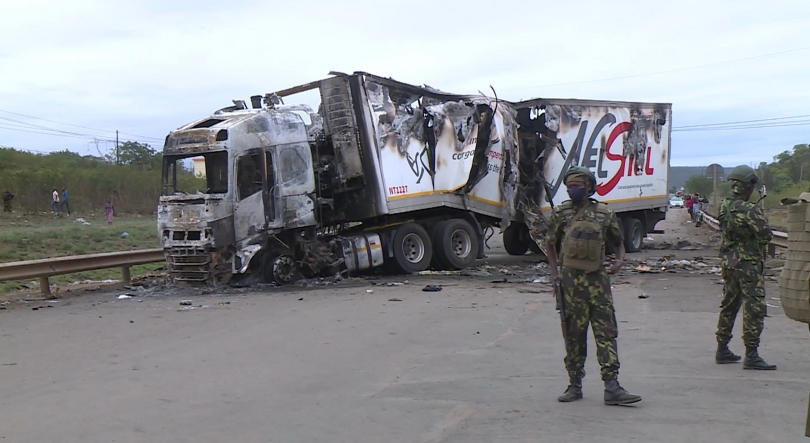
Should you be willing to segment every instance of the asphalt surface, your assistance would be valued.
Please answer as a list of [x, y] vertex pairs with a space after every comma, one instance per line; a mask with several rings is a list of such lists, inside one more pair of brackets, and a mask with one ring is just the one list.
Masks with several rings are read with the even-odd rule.
[[[555, 401], [567, 385], [559, 323], [548, 283], [532, 283], [532, 256], [506, 257], [493, 241], [492, 276], [413, 276], [353, 281], [331, 286], [199, 295], [153, 293], [119, 301], [117, 292], [88, 293], [52, 302], [35, 301], [0, 312], [0, 442], [432, 442], [803, 442], [810, 362], [807, 326], [787, 319], [779, 307], [771, 308], [760, 351], [765, 359], [780, 366], [777, 371], [744, 371], [740, 364], [716, 365], [714, 332], [721, 288], [718, 276], [685, 272], [653, 274], [624, 273], [613, 281], [619, 327], [620, 383], [645, 399], [633, 407], [610, 407], [602, 404], [602, 386], [591, 337], [583, 400], [565, 405]], [[670, 235], [685, 236], [696, 231], [672, 219]], [[739, 320], [731, 348], [742, 353]], [[768, 302], [778, 307], [776, 288], [769, 282]], [[428, 283], [445, 285], [441, 292], [421, 292]], [[653, 256], [667, 251], [649, 251], [635, 256]], [[179, 305], [186, 297], [194, 301], [192, 306]]]

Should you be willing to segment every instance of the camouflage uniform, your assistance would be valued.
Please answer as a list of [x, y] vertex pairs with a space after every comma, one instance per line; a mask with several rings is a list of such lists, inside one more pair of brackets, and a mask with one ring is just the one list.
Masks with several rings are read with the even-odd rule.
[[720, 253], [724, 283], [723, 296], [716, 335], [718, 343], [728, 343], [732, 337], [732, 330], [738, 312], [742, 304], [743, 310], [743, 338], [746, 348], [755, 348], [759, 346], [760, 336], [763, 330], [766, 311], [763, 271], [765, 249], [773, 236], [767, 220], [761, 208], [754, 204], [736, 197], [732, 197], [723, 201], [720, 207], [719, 218], [720, 226], [723, 236]]
[[[620, 365], [617, 352], [617, 340], [618, 332], [609, 277], [603, 265], [596, 273], [567, 268], [562, 261], [560, 276], [565, 304], [566, 334], [568, 338], [567, 348], [569, 351], [564, 360], [570, 378], [581, 378], [585, 376], [584, 366], [587, 354], [587, 330], [590, 322], [597, 348], [597, 358], [601, 367], [602, 380], [617, 378]], [[618, 220], [613, 212], [605, 207], [600, 211], [595, 210], [598, 203], [593, 201], [578, 220], [595, 220], [602, 226], [604, 239], [614, 245], [624, 241]], [[549, 220], [548, 240], [553, 244], [564, 238], [566, 229], [571, 224], [576, 212], [571, 202], [567, 201], [557, 208]]]

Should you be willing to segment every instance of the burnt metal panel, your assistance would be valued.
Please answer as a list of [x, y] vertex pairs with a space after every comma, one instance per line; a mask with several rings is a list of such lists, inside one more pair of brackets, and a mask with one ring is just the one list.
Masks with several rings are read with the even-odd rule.
[[213, 237], [213, 247], [218, 248], [226, 247], [234, 243], [235, 240], [233, 224], [233, 216], [231, 215], [224, 218], [209, 222], [211, 229], [211, 233]]
[[347, 77], [335, 77], [322, 81], [320, 90], [323, 108], [324, 125], [327, 133], [331, 135], [336, 157], [340, 179], [343, 184], [354, 178], [363, 177], [363, 172], [358, 135], [358, 128], [353, 109], [351, 96]]

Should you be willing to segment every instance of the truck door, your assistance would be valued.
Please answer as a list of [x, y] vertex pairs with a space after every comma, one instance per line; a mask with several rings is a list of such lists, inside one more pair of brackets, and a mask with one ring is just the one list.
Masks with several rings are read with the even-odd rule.
[[284, 225], [287, 229], [316, 225], [314, 202], [311, 197], [315, 191], [315, 180], [310, 149], [307, 145], [299, 144], [281, 146], [278, 151], [279, 190], [277, 192], [280, 196], [283, 206], [281, 210]]
[[234, 218], [234, 234], [237, 242], [256, 235], [263, 231], [267, 228], [269, 209], [268, 204], [269, 190], [273, 183], [268, 184], [267, 165], [267, 154], [261, 149], [252, 149], [236, 159], [236, 199], [233, 212]]

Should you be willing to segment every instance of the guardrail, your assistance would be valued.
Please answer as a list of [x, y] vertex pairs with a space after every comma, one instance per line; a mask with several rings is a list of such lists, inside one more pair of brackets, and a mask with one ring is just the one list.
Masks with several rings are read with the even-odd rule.
[[[768, 252], [771, 257], [774, 257], [776, 252], [776, 247], [788, 248], [788, 234], [780, 231], [773, 231], [773, 237], [769, 245]], [[714, 230], [720, 230], [719, 221], [713, 217], [706, 213], [701, 211], [703, 215], [703, 221]]]
[[130, 267], [135, 265], [146, 264], [165, 260], [163, 249], [147, 249], [130, 251], [73, 256], [15, 262], [0, 264], [0, 281], [20, 280], [39, 277], [42, 294], [50, 294], [49, 276], [59, 275], [101, 269], [120, 267], [122, 272], [122, 281], [127, 282], [131, 281]]

